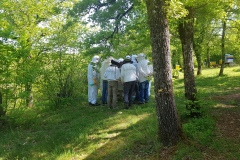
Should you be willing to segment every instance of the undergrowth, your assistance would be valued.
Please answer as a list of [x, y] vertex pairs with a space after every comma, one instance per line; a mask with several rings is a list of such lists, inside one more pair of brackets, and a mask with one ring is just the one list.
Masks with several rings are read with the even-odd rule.
[[[157, 130], [157, 120], [155, 110], [154, 94], [152, 90], [149, 104], [135, 105], [128, 110], [125, 110], [122, 102], [119, 102], [119, 108], [111, 110], [105, 106], [92, 107], [87, 104], [87, 99], [79, 99], [66, 103], [62, 106], [55, 108], [48, 106], [38, 106], [27, 109], [13, 109], [8, 111], [6, 121], [0, 132], [0, 159], [56, 159], [60, 160], [71, 159], [124, 159], [128, 160], [137, 159], [161, 159], [166, 151], [166, 148], [158, 141]], [[173, 150], [168, 152], [165, 156], [168, 159], [193, 159], [222, 158], [233, 159], [240, 155], [239, 144], [233, 142], [225, 137], [220, 138], [216, 136], [216, 122], [210, 113], [219, 102], [212, 100], [210, 96], [228, 94], [235, 91], [236, 86], [240, 86], [239, 78], [240, 76], [239, 67], [225, 68], [225, 76], [217, 77], [218, 69], [207, 69], [203, 70], [203, 75], [196, 77], [196, 81], [198, 92], [199, 105], [203, 108], [205, 114], [200, 118], [190, 118], [186, 116], [187, 112], [185, 106], [183, 77], [180, 72], [179, 79], [174, 80], [174, 85], [175, 99], [183, 130], [187, 140], [179, 143]], [[238, 103], [232, 101], [231, 105], [238, 105]]]

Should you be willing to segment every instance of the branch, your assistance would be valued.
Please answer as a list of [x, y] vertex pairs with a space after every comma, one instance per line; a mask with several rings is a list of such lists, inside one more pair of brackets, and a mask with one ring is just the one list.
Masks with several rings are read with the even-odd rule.
[[111, 35], [105, 38], [105, 42], [106, 41], [114, 37], [115, 34], [118, 33], [119, 26], [120, 24], [120, 20], [132, 10], [134, 5], [130, 6], [125, 12], [121, 13], [120, 13], [114, 18], [116, 21], [115, 27], [114, 30]]

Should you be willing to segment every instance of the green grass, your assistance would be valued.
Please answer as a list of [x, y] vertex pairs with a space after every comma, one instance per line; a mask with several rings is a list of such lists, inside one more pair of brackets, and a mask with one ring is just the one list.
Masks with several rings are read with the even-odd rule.
[[[157, 123], [153, 93], [152, 93], [150, 103], [139, 106], [136, 105], [128, 110], [124, 110], [121, 103], [118, 109], [110, 110], [106, 106], [92, 107], [86, 105], [86, 99], [82, 99], [56, 109], [46, 106], [42, 109], [39, 107], [27, 109], [16, 109], [7, 111], [7, 118], [8, 122], [1, 128], [0, 137], [0, 159], [22, 159], [27, 159], [31, 160], [36, 159], [55, 159], [59, 160], [72, 159], [87, 159], [91, 160], [100, 159], [118, 160], [125, 159], [161, 159], [161, 154], [166, 149], [157, 140]], [[218, 111], [233, 110], [240, 113], [239, 102], [229, 100], [228, 104], [235, 106], [235, 108], [217, 108], [222, 103], [211, 98], [213, 96], [220, 96], [238, 92], [240, 84], [240, 67], [229, 67], [224, 69], [225, 76], [218, 77], [219, 68], [209, 69], [204, 69], [202, 75], [196, 77], [196, 81], [200, 103], [204, 111], [204, 116], [199, 119], [186, 119], [184, 92], [183, 76], [180, 72], [180, 78], [174, 81], [175, 98], [179, 115], [181, 119], [184, 132], [188, 138], [188, 142], [181, 142], [169, 152], [169, 159], [224, 159], [240, 159], [240, 143], [223, 136], [219, 137], [216, 128], [216, 120], [211, 112]]]

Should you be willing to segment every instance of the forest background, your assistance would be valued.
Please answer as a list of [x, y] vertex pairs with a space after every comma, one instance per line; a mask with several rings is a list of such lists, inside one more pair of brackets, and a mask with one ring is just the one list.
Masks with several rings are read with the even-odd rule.
[[[139, 0], [113, 1], [75, 1], [71, 0], [59, 1], [47, 1], [49, 0], [35, 1], [26, 0], [20, 1], [7, 1], [3, 0], [0, 5], [0, 16], [1, 20], [0, 41], [1, 59], [0, 104], [1, 127], [8, 127], [16, 129], [22, 126], [19, 121], [28, 122], [27, 116], [41, 116], [39, 115], [25, 115], [30, 110], [46, 110], [50, 109], [55, 110], [62, 109], [72, 106], [76, 101], [86, 107], [87, 97], [87, 66], [93, 55], [97, 54], [101, 56], [103, 61], [108, 55], [117, 58], [122, 58], [128, 55], [145, 53], [152, 62], [152, 55], [150, 35], [146, 6], [146, 2]], [[212, 1], [176, 1], [169, 1], [167, 16], [169, 21], [171, 58], [171, 65], [173, 70], [177, 64], [184, 68], [183, 47], [182, 47], [180, 26], [185, 19], [193, 10], [193, 27], [194, 31], [193, 44], [194, 53], [192, 58], [194, 59], [193, 64], [196, 69], [196, 75], [201, 76], [203, 67], [209, 68], [214, 67], [222, 67], [221, 62], [225, 65], [223, 57], [226, 53], [234, 56], [234, 61], [231, 65], [239, 64], [239, 2], [232, 0], [224, 1], [220, 0]], [[23, 158], [25, 156], [18, 153], [12, 157], [19, 156]]]

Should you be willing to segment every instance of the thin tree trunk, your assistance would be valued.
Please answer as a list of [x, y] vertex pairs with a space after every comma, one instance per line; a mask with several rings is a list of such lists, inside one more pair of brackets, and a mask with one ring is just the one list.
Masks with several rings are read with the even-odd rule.
[[221, 44], [222, 58], [222, 62], [219, 74], [219, 76], [222, 76], [224, 71], [225, 59], [225, 39], [226, 25], [226, 21], [223, 21], [223, 25], [222, 34]]
[[156, 1], [150, 0], [146, 0], [149, 23], [152, 48], [153, 64], [155, 75], [154, 73], [154, 78], [155, 82], [154, 86], [156, 105], [156, 110], [157, 114], [158, 122], [159, 137], [164, 146], [168, 146], [175, 145], [181, 139], [182, 135], [182, 130], [177, 112], [173, 93], [172, 74], [171, 68], [170, 47], [170, 39], [168, 23], [165, 7], [166, 7], [165, 0], [160, 0]]
[[[1, 90], [0, 93], [0, 117], [4, 116], [6, 112], [3, 107], [3, 98]], [[1, 119], [0, 118], [0, 120], [1, 120]]]
[[197, 62], [197, 75], [201, 75], [202, 73], [202, 62], [201, 53], [199, 49], [199, 47], [195, 46], [195, 51]]
[[194, 37], [193, 47], [194, 49], [197, 61], [197, 75], [201, 75], [202, 73], [202, 68], [203, 64], [202, 59], [202, 53], [201, 55], [202, 49], [201, 44], [203, 43], [205, 35], [206, 31], [205, 33], [205, 28], [202, 28], [196, 27], [200, 33], [198, 36]]
[[29, 81], [26, 85], [25, 83], [25, 91], [28, 95], [26, 98], [26, 106], [28, 107], [32, 107], [33, 106], [33, 102], [32, 87], [32, 83], [31, 85]]
[[190, 113], [190, 117], [200, 117], [202, 114], [201, 107], [199, 103], [195, 103], [197, 102], [197, 92], [195, 80], [194, 71], [193, 51], [193, 45], [194, 25], [194, 16], [193, 9], [192, 7], [188, 7], [188, 14], [179, 24], [179, 31], [180, 39], [182, 44], [182, 48], [184, 63], [184, 78], [185, 96], [187, 100], [186, 107], [186, 108]]
[[210, 49], [208, 45], [207, 50], [207, 62], [206, 63], [208, 64], [206, 64], [209, 69], [210, 67]]

